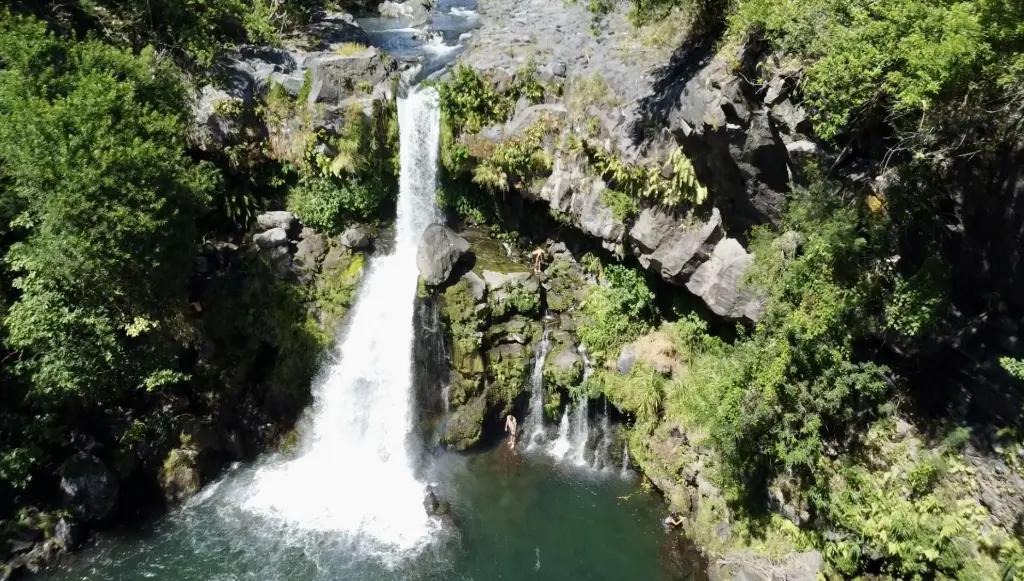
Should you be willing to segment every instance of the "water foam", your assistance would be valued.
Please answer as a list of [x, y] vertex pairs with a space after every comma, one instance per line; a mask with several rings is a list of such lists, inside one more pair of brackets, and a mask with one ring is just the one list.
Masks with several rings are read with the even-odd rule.
[[438, 95], [432, 90], [421, 90], [398, 102], [401, 155], [401, 171], [394, 253], [372, 259], [336, 359], [315, 389], [315, 406], [310, 410], [311, 429], [304, 434], [300, 456], [291, 461], [265, 466], [257, 471], [243, 501], [244, 509], [281, 522], [290, 535], [297, 531], [334, 533], [361, 552], [379, 556], [412, 553], [427, 544], [437, 524], [423, 513], [424, 484], [416, 479], [408, 442], [413, 423], [412, 380], [413, 314], [417, 280], [416, 249], [423, 230], [436, 219], [435, 194], [439, 130]]

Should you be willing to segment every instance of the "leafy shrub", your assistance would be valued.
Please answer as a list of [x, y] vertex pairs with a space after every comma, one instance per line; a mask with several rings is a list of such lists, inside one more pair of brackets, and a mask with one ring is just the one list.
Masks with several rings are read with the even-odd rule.
[[665, 177], [662, 168], [654, 166], [643, 166], [628, 164], [604, 149], [591, 147], [583, 141], [577, 144], [587, 156], [590, 164], [619, 192], [627, 196], [627, 200], [613, 200], [612, 210], [629, 215], [629, 209], [636, 204], [635, 200], [645, 198], [668, 207], [675, 207], [685, 203], [695, 206], [702, 204], [708, 196], [708, 190], [697, 180], [692, 163], [678, 147], [670, 155], [668, 164], [672, 172], [670, 177]]
[[658, 317], [653, 294], [642, 275], [638, 271], [619, 265], [608, 265], [603, 272], [604, 286], [592, 287], [581, 305], [583, 322], [578, 327], [579, 336], [590, 354], [598, 361], [616, 355], [613, 350], [619, 346], [635, 339], [648, 332]]
[[288, 206], [303, 222], [315, 230], [327, 234], [336, 234], [350, 220], [368, 221], [378, 216], [382, 202], [381, 191], [363, 182], [355, 180], [340, 180], [330, 177], [304, 177], [289, 195]]
[[[217, 179], [210, 169], [185, 157], [183, 145], [186, 93], [178, 72], [149, 48], [137, 56], [96, 41], [72, 42], [57, 38], [40, 22], [0, 15], [0, 123], [0, 154], [8, 203], [20, 212], [12, 224], [22, 235], [5, 256], [20, 294], [6, 314], [9, 347], [21, 352], [19, 367], [30, 378], [37, 395], [60, 402], [81, 397], [97, 402], [170, 376], [161, 372], [173, 364], [175, 342], [183, 328], [171, 324], [186, 297], [185, 283], [194, 257], [195, 219]], [[42, 145], [52, 153], [41, 158]]]
[[[934, 107], [937, 101], [952, 95], [965, 95], [978, 80], [1001, 78], [1008, 69], [1019, 64], [1024, 31], [1018, 26], [1024, 9], [1019, 4], [987, 1], [937, 2], [926, 0], [901, 0], [888, 2], [807, 0], [781, 3], [768, 0], [750, 0], [741, 3], [731, 22], [736, 32], [762, 30], [777, 47], [805, 63], [802, 91], [816, 111], [818, 134], [830, 140], [846, 130], [849, 122], [879, 105], [897, 115], [913, 115], [915, 121]], [[994, 53], [994, 45], [1004, 49]]]

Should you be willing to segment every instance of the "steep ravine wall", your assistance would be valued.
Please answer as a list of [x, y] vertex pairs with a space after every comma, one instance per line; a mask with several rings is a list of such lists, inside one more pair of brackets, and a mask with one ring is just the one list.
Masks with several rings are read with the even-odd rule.
[[[641, 45], [638, 32], [619, 13], [612, 16], [597, 35], [589, 30], [590, 15], [581, 7], [518, 2], [481, 4], [483, 24], [461, 61], [489, 79], [498, 90], [532, 68], [541, 81], [559, 89], [548, 93], [543, 104], [516, 103], [516, 114], [506, 123], [481, 131], [483, 138], [498, 143], [521, 136], [543, 114], [560, 120], [559, 137], [544, 144], [554, 163], [545, 180], [520, 189], [521, 196], [542, 201], [612, 252], [635, 257], [644, 268], [700, 297], [717, 316], [756, 322], [764, 305], [761, 297], [743, 285], [743, 276], [752, 259], [744, 247], [750, 227], [777, 220], [799, 160], [820, 150], [808, 135], [807, 114], [788, 97], [793, 82], [779, 66], [771, 78], [759, 79], [756, 63], [766, 61], [756, 45], [729, 47], [713, 55], [707, 47], [684, 45], [673, 55]], [[707, 200], [668, 206], [652, 198], [623, 213], [606, 192], [619, 186], [607, 170], [566, 144], [578, 139], [604, 157], [611, 156], [634, 169], [655, 171], [668, 181], [681, 170], [673, 165], [675, 151], [685, 156], [700, 187], [707, 189]]]

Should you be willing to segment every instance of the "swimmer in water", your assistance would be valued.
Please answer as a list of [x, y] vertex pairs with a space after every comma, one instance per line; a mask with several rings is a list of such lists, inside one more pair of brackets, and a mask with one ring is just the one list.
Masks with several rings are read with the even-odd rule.
[[686, 520], [678, 512], [672, 511], [670, 515], [663, 520], [663, 524], [666, 530], [670, 530], [680, 526]]

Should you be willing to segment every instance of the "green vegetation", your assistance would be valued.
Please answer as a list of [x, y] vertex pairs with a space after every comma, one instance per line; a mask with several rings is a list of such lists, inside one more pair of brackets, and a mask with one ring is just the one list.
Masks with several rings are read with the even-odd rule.
[[442, 185], [438, 198], [439, 205], [454, 210], [465, 219], [474, 224], [500, 223], [504, 197], [509, 190], [529, 188], [537, 178], [550, 171], [552, 160], [542, 147], [547, 136], [558, 128], [557, 120], [545, 115], [516, 135], [498, 144], [476, 135], [484, 128], [506, 122], [514, 111], [516, 102], [522, 97], [532, 104], [542, 102], [550, 89], [537, 80], [532, 63], [516, 72], [515, 77], [505, 90], [498, 90], [497, 83], [464, 65], [456, 65], [448, 82], [437, 85], [441, 103], [441, 153]]
[[638, 166], [626, 163], [611, 153], [580, 140], [573, 143], [574, 147], [586, 154], [589, 164], [620, 194], [607, 201], [617, 216], [628, 217], [635, 213], [637, 200], [646, 199], [668, 207], [675, 207], [685, 203], [693, 207], [701, 205], [708, 196], [708, 190], [697, 180], [692, 163], [678, 147], [672, 152], [664, 168]]
[[[680, 461], [672, 470], [682, 470], [687, 460], [654, 457], [644, 446], [662, 424], [684, 426], [696, 444], [715, 450], [714, 472], [729, 504], [732, 520], [756, 538], [781, 528], [798, 545], [820, 547], [832, 574], [853, 579], [870, 568], [889, 578], [993, 579], [997, 558], [1005, 562], [1018, 545], [1014, 539], [991, 542], [985, 526], [987, 514], [970, 494], [977, 482], [957, 452], [965, 437], [958, 431], [940, 448], [919, 455], [893, 443], [894, 392], [885, 367], [875, 363], [865, 345], [882, 329], [893, 329], [911, 338], [930, 326], [939, 312], [941, 269], [929, 261], [910, 277], [897, 274], [886, 259], [893, 252], [892, 220], [864, 205], [850, 206], [835, 195], [835, 187], [812, 172], [811, 187], [792, 193], [780, 236], [766, 230], [756, 232], [751, 246], [758, 256], [749, 278], [770, 297], [762, 320], [753, 329], [740, 329], [737, 339], [728, 342], [710, 333], [706, 322], [691, 313], [675, 322], [679, 369], [670, 381], [638, 361], [629, 376], [598, 369], [587, 382], [591, 394], [605, 394], [616, 406], [637, 416], [631, 437], [641, 464]], [[594, 289], [582, 308], [589, 321], [578, 329], [585, 343], [607, 357], [616, 355], [613, 348], [650, 330], [657, 313], [629, 310], [644, 303], [640, 276], [619, 267], [607, 267], [604, 275], [614, 280], [610, 288]], [[808, 516], [802, 527], [781, 526], [764, 501], [777, 493]]]
[[[319, 355], [350, 302], [362, 267], [361, 257], [350, 257], [316, 289], [277, 279], [274, 264], [223, 241], [248, 230], [257, 213], [282, 202], [290, 185], [300, 185], [292, 197], [317, 226], [328, 232], [350, 219], [378, 220], [388, 214], [396, 168], [397, 127], [393, 107], [378, 106], [371, 114], [347, 115], [341, 135], [316, 135], [328, 148], [309, 147], [307, 156], [294, 166], [270, 160], [259, 122], [278, 123], [303, 111], [281, 86], [272, 86], [264, 104], [252, 108], [232, 99], [214, 104], [214, 114], [240, 128], [243, 141], [216, 153], [189, 154], [186, 139], [192, 109], [190, 80], [206, 83], [212, 74], [203, 67], [237, 41], [270, 41], [317, 9], [316, 2], [213, 1], [83, 2], [14, 3], [0, 12], [0, 356], [4, 401], [0, 414], [0, 525], [27, 503], [52, 503], [56, 468], [85, 441], [96, 441], [103, 461], [123, 477], [159, 479], [160, 464], [179, 443], [183, 412], [245, 423], [272, 418], [287, 427], [304, 407]], [[324, 161], [320, 151], [338, 152]]]
[[43, 23], [15, 18], [0, 20], [0, 114], [0, 156], [5, 184], [5, 217], [11, 242], [5, 261], [17, 298], [5, 315], [8, 346], [21, 354], [16, 372], [31, 383], [33, 395], [46, 402], [81, 397], [100, 403], [127, 389], [153, 389], [188, 378], [174, 371], [168, 348], [183, 332], [173, 322], [185, 307], [184, 277], [193, 259], [194, 220], [216, 179], [210, 167], [194, 164], [183, 155], [184, 128], [178, 114], [185, 105], [185, 89], [172, 67], [147, 49], [138, 57], [95, 41], [68, 43], [46, 32]]
[[741, 2], [730, 24], [739, 31], [760, 30], [790, 55], [806, 63], [803, 90], [809, 103], [818, 111], [818, 133], [827, 139], [849, 131], [848, 123], [881, 109], [883, 114], [905, 117], [910, 124], [922, 123], [949, 95], [964, 96], [966, 104], [981, 105], [993, 96], [990, 91], [1018, 83], [1024, 64], [1020, 50], [1024, 47], [1024, 9], [1019, 3], [995, 1], [933, 2], [918, 0], [878, 3], [857, 0], [839, 3], [812, 0], [786, 3], [752, 0]]
[[473, 182], [495, 194], [509, 191], [511, 183], [529, 183], [540, 176], [545, 176], [550, 173], [552, 166], [551, 156], [542, 148], [543, 140], [548, 133], [556, 130], [558, 126], [557, 120], [544, 115], [519, 136], [512, 137], [494, 146], [488, 155], [484, 156], [473, 170]]
[[207, 66], [229, 46], [246, 41], [276, 44], [282, 33], [308, 21], [318, 11], [324, 8], [323, 0], [206, 0], [202, 1], [178, 0], [87, 0], [26, 2], [14, 0], [13, 7], [47, 19], [64, 31], [71, 32], [77, 28], [88, 27], [102, 39], [138, 51], [147, 46], [168, 50], [183, 64]]
[[302, 221], [318, 231], [330, 234], [336, 233], [347, 223], [354, 221], [372, 222], [381, 220], [392, 212], [397, 182], [397, 113], [393, 105], [385, 106], [375, 101], [371, 116], [366, 115], [358, 104], [353, 104], [344, 114], [342, 129], [337, 135], [320, 132], [309, 138], [303, 162], [298, 165], [299, 181], [289, 195], [288, 206]]
[[654, 295], [641, 274], [634, 270], [618, 265], [610, 265], [602, 271], [603, 286], [591, 288], [581, 306], [583, 322], [579, 325], [578, 333], [589, 354], [597, 361], [617, 356], [616, 348], [637, 338], [650, 330], [658, 315], [654, 302]]

